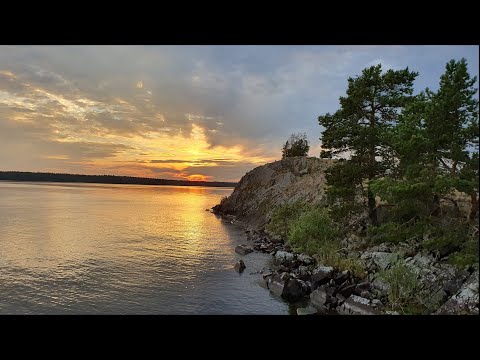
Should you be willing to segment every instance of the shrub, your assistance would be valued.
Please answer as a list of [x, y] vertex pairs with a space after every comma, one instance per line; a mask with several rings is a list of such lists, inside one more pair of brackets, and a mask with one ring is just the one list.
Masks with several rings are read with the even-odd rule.
[[333, 241], [338, 235], [338, 231], [335, 225], [332, 221], [330, 217], [327, 209], [316, 207], [302, 213], [296, 220], [292, 222], [288, 234], [288, 240], [294, 249], [311, 255], [319, 252], [323, 245], [327, 242]]
[[299, 216], [310, 208], [308, 205], [297, 202], [292, 204], [286, 204], [275, 209], [272, 214], [270, 222], [266, 226], [266, 230], [270, 233], [280, 236], [285, 239], [286, 239], [292, 223], [297, 220]]
[[393, 309], [402, 309], [407, 305], [410, 307], [417, 302], [417, 291], [420, 290], [420, 282], [416, 273], [402, 260], [398, 260], [389, 268], [379, 272], [379, 278], [388, 285], [388, 300]]

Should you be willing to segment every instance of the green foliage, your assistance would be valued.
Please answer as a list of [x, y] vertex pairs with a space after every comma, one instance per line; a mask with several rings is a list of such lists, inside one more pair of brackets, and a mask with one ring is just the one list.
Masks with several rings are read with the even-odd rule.
[[299, 216], [310, 208], [310, 206], [299, 202], [291, 204], [286, 204], [275, 209], [272, 214], [270, 222], [266, 226], [266, 230], [271, 233], [275, 235], [281, 236], [282, 238], [286, 239], [292, 223], [297, 220]]
[[388, 285], [388, 298], [390, 305], [393, 309], [401, 309], [407, 305], [411, 305], [417, 302], [417, 292], [420, 288], [420, 282], [418, 279], [418, 275], [402, 260], [398, 260], [389, 268], [379, 272], [379, 278]]
[[289, 138], [284, 145], [282, 149], [282, 158], [284, 159], [288, 157], [303, 156], [307, 156], [310, 148], [308, 139], [307, 138], [306, 133], [298, 133], [294, 134], [291, 134]]
[[294, 221], [292, 222], [288, 232], [288, 240], [295, 250], [307, 253], [311, 255], [317, 253], [324, 243], [334, 241], [339, 233], [335, 225], [332, 221], [327, 210], [328, 209], [316, 207], [304, 212]]
[[450, 257], [448, 262], [453, 265], [457, 267], [457, 269], [462, 270], [466, 267], [474, 264], [479, 262], [478, 253], [476, 254], [460, 252], [456, 252]]
[[[340, 97], [340, 109], [332, 115], [328, 113], [318, 118], [319, 124], [325, 128], [321, 138], [323, 149], [320, 157], [331, 157], [351, 152], [350, 158], [333, 166], [327, 173], [327, 181], [330, 187], [330, 196], [339, 198], [346, 202], [353, 202], [352, 195], [363, 185], [365, 180], [372, 180], [384, 175], [395, 161], [389, 139], [391, 130], [398, 120], [399, 115], [412, 99], [413, 87], [413, 81], [418, 74], [405, 69], [396, 71], [391, 69], [383, 73], [380, 64], [363, 70], [362, 75], [355, 78], [348, 78], [347, 97]], [[368, 198], [368, 205], [372, 223], [376, 222], [374, 209], [375, 205], [375, 199], [367, 181], [363, 196]]]
[[327, 241], [317, 248], [317, 252], [313, 256], [319, 264], [326, 266], [331, 266], [342, 271], [349, 270], [357, 279], [364, 279], [367, 275], [366, 271], [365, 266], [361, 260], [348, 257], [346, 257], [340, 253], [340, 247], [338, 242], [333, 241]]
[[320, 207], [312, 207], [299, 203], [283, 205], [276, 209], [272, 215], [272, 219], [266, 228], [270, 233], [284, 237], [295, 251], [302, 252], [315, 257], [318, 262], [327, 266], [332, 266], [341, 270], [349, 270], [353, 274], [359, 278], [364, 278], [366, 274], [363, 264], [359, 259], [355, 259], [347, 258], [340, 253], [340, 248], [337, 239], [340, 234], [340, 230], [330, 217], [328, 209]]
[[429, 226], [424, 236], [429, 238], [424, 241], [422, 245], [425, 249], [432, 250], [437, 250], [441, 253], [450, 253], [461, 248], [469, 239], [469, 224], [459, 219], [436, 219], [432, 218], [429, 223]]

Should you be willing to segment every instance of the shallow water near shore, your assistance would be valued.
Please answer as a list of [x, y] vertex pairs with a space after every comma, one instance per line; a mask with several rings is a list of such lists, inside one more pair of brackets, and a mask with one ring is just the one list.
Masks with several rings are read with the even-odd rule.
[[[271, 261], [271, 255], [256, 252], [243, 256], [234, 253], [234, 247], [246, 241], [242, 230], [205, 210], [217, 204], [223, 196], [228, 196], [233, 189], [223, 188], [128, 185], [63, 183], [28, 183], [0, 182], [0, 314], [289, 314], [289, 306], [260, 286], [261, 275], [257, 273]], [[235, 273], [233, 266], [242, 257], [247, 267], [243, 274]]]

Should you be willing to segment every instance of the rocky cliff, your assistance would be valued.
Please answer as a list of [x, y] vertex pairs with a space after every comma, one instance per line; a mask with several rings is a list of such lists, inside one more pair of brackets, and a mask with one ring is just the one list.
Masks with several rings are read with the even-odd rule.
[[274, 209], [280, 205], [299, 201], [311, 204], [319, 204], [325, 199], [325, 170], [332, 164], [332, 160], [309, 157], [291, 157], [257, 167], [243, 176], [231, 195], [214, 208], [215, 212], [225, 215], [234, 215], [238, 219], [256, 227], [262, 227], [269, 219]]

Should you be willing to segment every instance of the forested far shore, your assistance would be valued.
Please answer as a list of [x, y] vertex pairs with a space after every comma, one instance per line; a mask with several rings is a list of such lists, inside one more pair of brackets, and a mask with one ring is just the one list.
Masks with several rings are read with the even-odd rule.
[[0, 171], [0, 180], [19, 181], [46, 182], [68, 182], [91, 183], [122, 184], [153, 185], [190, 186], [223, 187], [235, 187], [236, 183], [232, 182], [217, 182], [199, 181], [177, 180], [124, 176], [108, 175], [89, 175], [71, 174], [55, 173], [33, 172], [5, 171]]

